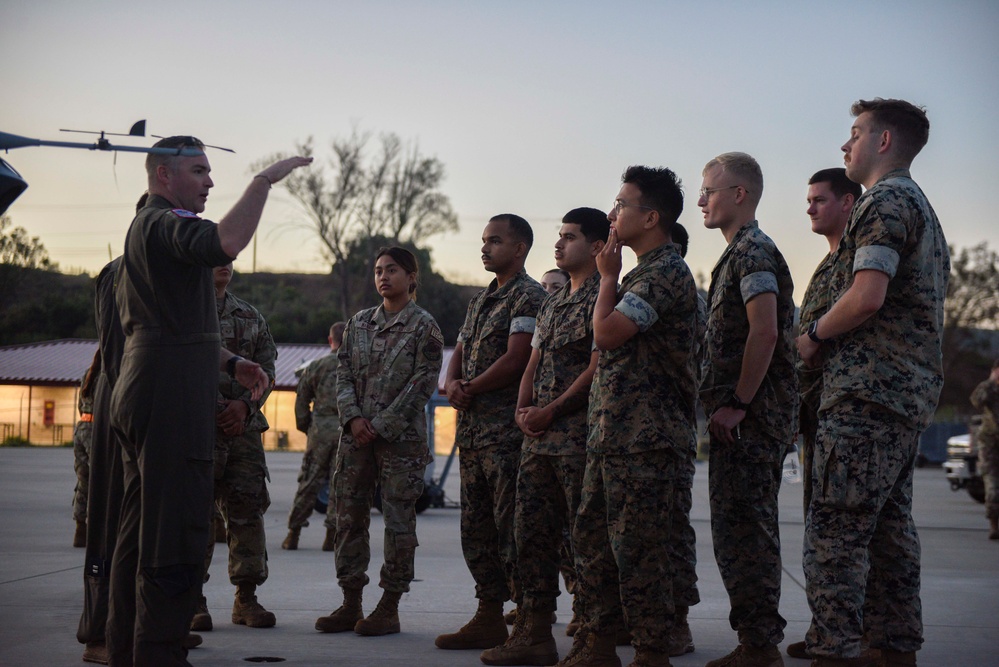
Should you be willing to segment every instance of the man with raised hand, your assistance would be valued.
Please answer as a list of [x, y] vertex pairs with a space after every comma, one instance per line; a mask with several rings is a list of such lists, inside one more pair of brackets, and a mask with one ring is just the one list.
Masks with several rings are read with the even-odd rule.
[[[156, 147], [177, 149], [177, 154], [148, 154], [146, 161], [148, 191], [126, 236], [124, 252], [116, 281], [116, 298], [126, 343], [119, 375], [111, 399], [111, 422], [121, 442], [125, 485], [119, 532], [112, 564], [108, 642], [111, 666], [188, 666], [182, 642], [189, 630], [204, 573], [204, 559], [209, 540], [218, 375], [223, 370], [259, 398], [271, 382], [260, 366], [221, 348], [212, 267], [228, 264], [251, 241], [272, 185], [312, 159], [296, 157], [278, 161], [254, 176], [243, 195], [218, 224], [200, 218], [213, 183], [203, 143], [190, 136], [173, 136], [158, 141]], [[184, 147], [202, 150], [195, 156], [180, 155]]]

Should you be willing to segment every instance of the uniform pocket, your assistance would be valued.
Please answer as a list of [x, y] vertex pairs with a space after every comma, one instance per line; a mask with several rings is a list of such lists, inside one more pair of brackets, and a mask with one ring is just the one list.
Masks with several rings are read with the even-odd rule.
[[884, 454], [878, 435], [884, 428], [883, 423], [861, 416], [853, 416], [848, 420], [824, 420], [819, 423], [814, 462], [816, 475], [819, 485], [813, 497], [828, 506], [854, 510], [871, 510], [876, 507], [880, 491], [880, 480]]

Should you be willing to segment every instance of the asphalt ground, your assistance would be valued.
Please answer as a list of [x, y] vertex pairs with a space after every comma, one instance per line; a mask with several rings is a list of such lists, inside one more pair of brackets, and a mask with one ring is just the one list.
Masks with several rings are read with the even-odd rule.
[[[303, 532], [299, 551], [281, 550], [301, 453], [268, 452], [272, 506], [266, 515], [270, 578], [257, 592], [262, 604], [277, 615], [276, 628], [252, 629], [229, 622], [234, 589], [225, 574], [226, 547], [218, 544], [206, 593], [216, 629], [204, 634], [204, 644], [188, 656], [193, 666], [214, 667], [254, 664], [253, 658], [282, 658], [286, 665], [331, 666], [405, 665], [418, 666], [479, 665], [478, 651], [442, 651], [433, 646], [437, 634], [454, 631], [470, 618], [476, 607], [473, 584], [461, 554], [457, 508], [428, 509], [418, 517], [417, 579], [400, 603], [402, 633], [374, 639], [349, 633], [329, 635], [314, 631], [315, 619], [332, 611], [342, 600], [335, 582], [332, 554], [319, 550], [325, 532], [319, 514]], [[0, 665], [14, 667], [42, 665], [81, 665], [82, 648], [75, 636], [82, 603], [82, 550], [71, 547], [73, 528], [70, 503], [75, 480], [71, 448], [0, 448]], [[939, 467], [916, 470], [914, 512], [922, 544], [922, 595], [926, 641], [917, 658], [923, 667], [999, 667], [999, 542], [987, 540], [987, 525], [982, 507], [963, 492], [951, 492]], [[727, 620], [729, 605], [711, 550], [706, 463], [697, 464], [692, 521], [697, 533], [701, 603], [689, 611], [696, 652], [671, 660], [677, 667], [699, 666], [730, 651], [737, 642]], [[784, 646], [803, 638], [810, 616], [804, 594], [801, 553], [803, 527], [800, 484], [785, 484], [779, 496], [784, 567], [781, 612], [788, 622]], [[364, 609], [370, 613], [381, 593], [376, 584], [381, 561], [382, 521], [378, 513], [372, 515], [372, 584], [365, 591]], [[559, 652], [564, 656], [572, 642], [563, 632], [571, 614], [560, 610], [555, 631]], [[444, 486], [450, 501], [458, 500], [458, 472], [455, 464]], [[618, 652], [625, 665], [633, 658], [633, 649], [619, 646]], [[787, 667], [805, 666], [809, 662], [785, 657]], [[562, 595], [558, 603], [568, 610], [568, 596]]]

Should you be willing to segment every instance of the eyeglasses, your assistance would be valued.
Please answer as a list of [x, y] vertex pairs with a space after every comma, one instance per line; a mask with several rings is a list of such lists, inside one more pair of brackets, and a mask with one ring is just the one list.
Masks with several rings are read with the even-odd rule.
[[631, 204], [627, 203], [620, 199], [616, 199], [613, 203], [611, 209], [614, 213], [619, 214], [623, 208], [631, 207], [648, 210], [656, 210], [655, 208], [638, 204]]
[[744, 186], [738, 185], [734, 185], [732, 186], [723, 187], [715, 188], [700, 188], [699, 193], [700, 198], [706, 199], [710, 198], [711, 194], [720, 191], [738, 188]]

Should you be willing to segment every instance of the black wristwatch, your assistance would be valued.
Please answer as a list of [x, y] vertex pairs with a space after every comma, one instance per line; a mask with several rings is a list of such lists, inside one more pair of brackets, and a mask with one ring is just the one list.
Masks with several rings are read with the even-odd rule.
[[807, 336], [814, 342], [820, 344], [826, 341], [827, 339], [820, 338], [817, 334], [817, 326], [818, 320], [814, 320], [809, 326], [807, 330]]
[[226, 366], [226, 369], [231, 379], [235, 379], [236, 364], [240, 361], [245, 360], [236, 354], [228, 359]]
[[750, 404], [742, 402], [738, 397], [734, 390], [730, 396], [728, 400], [724, 405], [731, 408], [738, 409], [744, 411], [748, 411]]

